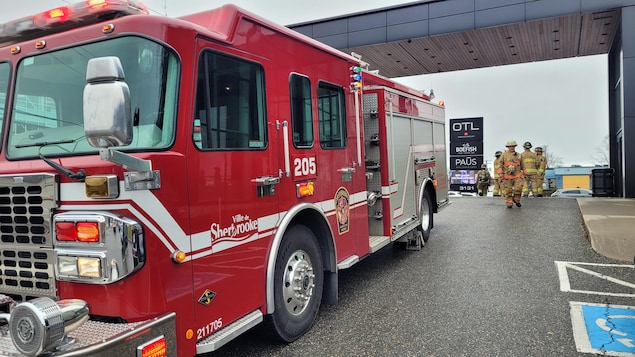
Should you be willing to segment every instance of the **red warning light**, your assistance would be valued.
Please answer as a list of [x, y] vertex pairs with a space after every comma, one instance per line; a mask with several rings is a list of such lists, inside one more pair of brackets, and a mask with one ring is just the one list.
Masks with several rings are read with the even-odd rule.
[[60, 7], [44, 12], [43, 15], [44, 19], [49, 20], [54, 20], [59, 22], [63, 22], [67, 21], [70, 17], [70, 12], [71, 12], [69, 7]]

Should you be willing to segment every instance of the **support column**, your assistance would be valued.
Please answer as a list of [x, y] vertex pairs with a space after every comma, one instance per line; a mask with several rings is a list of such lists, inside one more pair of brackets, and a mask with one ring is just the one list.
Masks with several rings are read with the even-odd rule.
[[622, 76], [623, 86], [623, 91], [622, 96], [624, 105], [623, 128], [623, 146], [622, 166], [624, 169], [624, 192], [623, 197], [631, 198], [635, 198], [635, 6], [623, 7], [622, 16], [623, 72]]
[[631, 6], [622, 8], [622, 51], [623, 55], [622, 70], [622, 88], [623, 86], [622, 98], [624, 106], [622, 149], [622, 161], [624, 185], [624, 193], [622, 197], [635, 198], [635, 91], [635, 6]]
[[628, 198], [635, 198], [635, 6], [622, 7], [621, 26], [616, 35], [615, 42], [609, 54], [609, 126], [611, 167], [615, 169], [615, 192], [617, 196]]

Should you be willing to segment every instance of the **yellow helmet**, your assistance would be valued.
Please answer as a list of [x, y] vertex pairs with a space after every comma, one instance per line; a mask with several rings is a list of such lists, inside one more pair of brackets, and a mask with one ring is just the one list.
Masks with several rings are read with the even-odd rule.
[[516, 141], [512, 140], [511, 140], [507, 142], [505, 146], [507, 147], [514, 146], [514, 147], [518, 145], [517, 144]]

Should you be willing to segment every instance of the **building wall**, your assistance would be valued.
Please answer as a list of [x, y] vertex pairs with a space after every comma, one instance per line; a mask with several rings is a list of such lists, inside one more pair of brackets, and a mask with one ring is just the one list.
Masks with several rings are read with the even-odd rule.
[[579, 188], [590, 189], [590, 177], [585, 175], [584, 176], [580, 175], [573, 175], [569, 176], [562, 176], [562, 187], [558, 187], [563, 189], [572, 188]]

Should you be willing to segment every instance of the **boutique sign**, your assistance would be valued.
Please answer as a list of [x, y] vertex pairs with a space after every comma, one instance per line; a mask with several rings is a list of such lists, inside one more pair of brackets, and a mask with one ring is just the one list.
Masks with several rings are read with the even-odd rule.
[[483, 142], [468, 142], [460, 143], [452, 142], [450, 146], [450, 155], [483, 155]]

